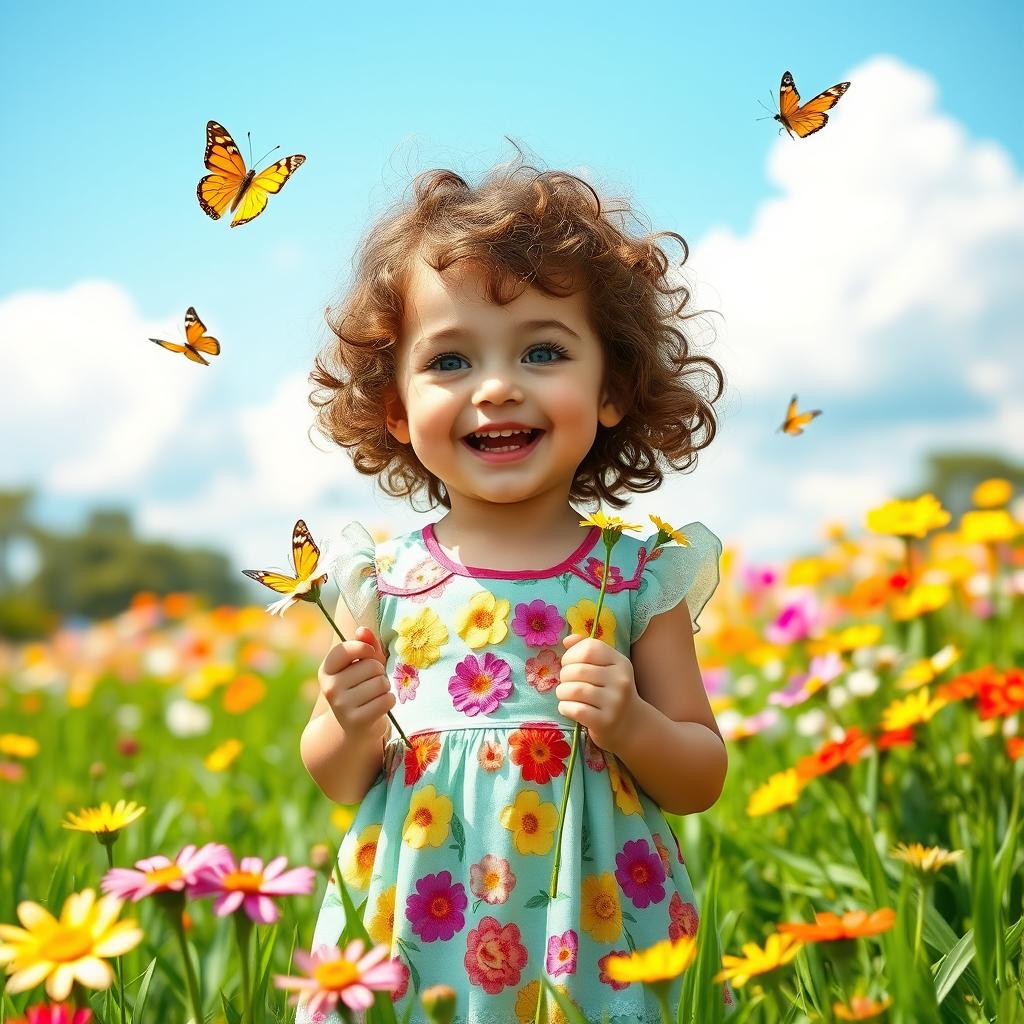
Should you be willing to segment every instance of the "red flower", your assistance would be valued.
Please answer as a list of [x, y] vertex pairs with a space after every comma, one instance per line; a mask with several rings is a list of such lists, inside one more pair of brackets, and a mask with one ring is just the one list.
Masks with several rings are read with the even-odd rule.
[[847, 730], [842, 740], [826, 742], [812, 755], [800, 759], [796, 766], [798, 776], [804, 781], [829, 773], [843, 763], [853, 765], [858, 761], [870, 742], [868, 737], [864, 735], [858, 727], [854, 726]]
[[521, 766], [523, 780], [545, 784], [552, 778], [561, 775], [565, 769], [565, 761], [570, 753], [570, 747], [559, 729], [551, 727], [533, 726], [525, 726], [511, 733], [509, 740], [510, 759], [516, 764]]
[[875, 741], [876, 748], [880, 751], [897, 746], [912, 746], [914, 741], [913, 726], [901, 729], [895, 730], [882, 733]]
[[405, 775], [404, 780], [406, 785], [412, 785], [422, 777], [427, 767], [437, 759], [440, 749], [440, 734], [436, 732], [426, 732], [408, 737], [411, 747], [405, 751]]
[[981, 682], [978, 697], [979, 716], [983, 719], [1008, 716], [1024, 708], [1024, 669], [1010, 668], [999, 677]]
[[527, 950], [520, 940], [520, 930], [514, 922], [503, 926], [494, 917], [488, 916], [481, 919], [479, 926], [469, 931], [464, 963], [470, 982], [475, 985], [479, 985], [489, 994], [493, 995], [502, 991], [505, 987], [518, 984], [528, 956]]

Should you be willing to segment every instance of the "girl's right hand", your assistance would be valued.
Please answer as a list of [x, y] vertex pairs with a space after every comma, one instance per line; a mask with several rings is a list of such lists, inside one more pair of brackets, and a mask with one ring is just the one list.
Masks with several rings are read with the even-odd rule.
[[332, 648], [319, 667], [318, 680], [322, 692], [337, 719], [347, 735], [377, 738], [390, 732], [388, 713], [397, 701], [385, 672], [386, 656], [379, 641], [371, 629], [361, 626], [356, 629], [354, 639], [343, 641]]

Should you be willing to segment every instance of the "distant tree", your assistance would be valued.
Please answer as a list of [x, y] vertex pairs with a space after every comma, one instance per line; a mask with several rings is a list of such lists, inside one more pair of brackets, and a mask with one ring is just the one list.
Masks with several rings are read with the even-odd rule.
[[990, 478], [1004, 478], [1010, 481], [1015, 493], [1020, 493], [1024, 488], [1024, 466], [1000, 455], [982, 451], [958, 451], [952, 452], [936, 451], [926, 455], [921, 486], [907, 496], [914, 497], [923, 492], [932, 492], [953, 515], [951, 526], [955, 526], [962, 514], [974, 507], [971, 498], [973, 490], [983, 481]]
[[12, 542], [30, 535], [31, 529], [28, 510], [35, 493], [29, 488], [10, 491], [0, 490], [0, 598], [6, 597], [13, 584], [10, 572], [10, 554]]
[[[21, 584], [8, 587], [0, 601], [0, 635], [21, 638], [46, 634], [60, 617], [73, 615], [93, 619], [108, 617], [124, 610], [138, 591], [150, 591], [160, 595], [178, 591], [194, 593], [213, 604], [233, 604], [245, 600], [242, 576], [222, 553], [206, 548], [184, 548], [165, 541], [149, 541], [135, 536], [130, 513], [118, 508], [94, 509], [83, 528], [70, 534], [52, 531], [33, 523], [25, 510], [28, 500], [20, 507], [21, 519], [12, 512], [7, 521], [18, 524], [18, 531], [33, 542], [40, 566], [33, 577]], [[19, 509], [7, 491], [8, 502], [0, 502], [0, 508]]]

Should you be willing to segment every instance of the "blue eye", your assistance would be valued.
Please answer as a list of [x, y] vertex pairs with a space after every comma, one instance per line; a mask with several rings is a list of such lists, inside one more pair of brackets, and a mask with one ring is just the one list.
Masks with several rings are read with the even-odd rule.
[[[546, 351], [556, 353], [560, 358], [564, 358], [568, 354], [566, 349], [558, 343], [543, 343], [531, 347], [528, 355], [538, 351]], [[465, 361], [465, 357], [453, 352], [446, 352], [434, 357], [424, 368], [424, 370], [429, 370], [433, 368], [443, 360], [448, 359], [462, 360]], [[542, 364], [547, 362], [558, 361], [558, 360], [541, 360]], [[438, 371], [443, 369], [439, 366], [437, 366]], [[457, 366], [452, 369], [458, 369]]]

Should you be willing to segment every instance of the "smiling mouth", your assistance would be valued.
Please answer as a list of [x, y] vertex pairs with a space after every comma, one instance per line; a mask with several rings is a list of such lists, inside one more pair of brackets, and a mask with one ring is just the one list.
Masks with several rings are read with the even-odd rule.
[[466, 436], [463, 440], [472, 447], [480, 451], [491, 452], [499, 452], [512, 451], [527, 447], [545, 431], [537, 429], [532, 429], [528, 431], [520, 431], [508, 437], [477, 437], [472, 434]]

